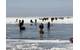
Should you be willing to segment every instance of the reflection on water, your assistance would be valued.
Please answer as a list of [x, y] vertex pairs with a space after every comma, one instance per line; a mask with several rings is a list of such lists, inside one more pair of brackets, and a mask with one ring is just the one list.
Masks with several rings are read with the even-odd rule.
[[15, 38], [29, 39], [35, 39], [33, 40], [38, 39], [40, 39], [40, 36], [44, 41], [44, 39], [47, 40], [60, 39], [65, 39], [66, 40], [73, 36], [73, 25], [71, 24], [51, 24], [50, 30], [47, 29], [47, 25], [45, 24], [44, 23], [44, 28], [42, 32], [44, 32], [44, 34], [40, 34], [39, 30], [40, 32], [39, 28], [39, 24], [35, 25], [34, 23], [33, 25], [27, 24], [24, 25], [26, 29], [20, 33], [19, 30], [19, 28], [17, 24], [7, 24], [6, 27], [6, 38], [13, 38], [17, 39]]

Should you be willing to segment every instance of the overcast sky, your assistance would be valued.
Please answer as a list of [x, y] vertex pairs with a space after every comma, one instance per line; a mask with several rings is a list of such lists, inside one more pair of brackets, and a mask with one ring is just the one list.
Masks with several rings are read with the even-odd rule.
[[6, 6], [7, 10], [6, 8], [7, 12], [7, 14], [6, 15], [10, 17], [11, 16], [15, 16], [13, 17], [18, 16], [72, 16], [73, 14], [73, 0], [5, 0], [7, 1]]

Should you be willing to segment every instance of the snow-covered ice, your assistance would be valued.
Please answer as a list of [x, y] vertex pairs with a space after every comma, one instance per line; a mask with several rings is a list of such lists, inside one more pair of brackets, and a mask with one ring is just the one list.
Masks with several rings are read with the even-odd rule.
[[[7, 44], [6, 49], [9, 50], [73, 50], [73, 44], [71, 43], [67, 40], [44, 40], [46, 41], [42, 40], [35, 40], [37, 41], [33, 40], [28, 40], [14, 39], [7, 39], [7, 43], [6, 41]], [[58, 42], [57, 43], [57, 41], [58, 41]]]

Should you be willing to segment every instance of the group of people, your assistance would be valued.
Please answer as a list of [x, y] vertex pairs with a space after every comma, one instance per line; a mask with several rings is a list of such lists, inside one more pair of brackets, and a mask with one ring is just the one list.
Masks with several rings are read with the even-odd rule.
[[[41, 23], [39, 24], [39, 28], [40, 40], [43, 40], [44, 30], [43, 31], [44, 27], [44, 25], [45, 24]], [[19, 24], [18, 24], [20, 32], [26, 29], [24, 25], [24, 20], [19, 20]], [[47, 24], [47, 28], [49, 31], [51, 26], [49, 25], [51, 25], [49, 21]], [[73, 43], [73, 38], [70, 38], [70, 42]], [[37, 23], [37, 20], [35, 18], [35, 23]], [[34, 21], [30, 20], [31, 23], [34, 23], [32, 22]], [[16, 23], [18, 20], [19, 19], [16, 19]]]
[[[21, 32], [26, 29], [24, 25], [24, 20], [19, 20], [18, 24], [20, 32]], [[44, 30], [44, 25], [45, 24], [41, 23], [39, 25], [39, 30], [40, 38], [43, 39], [43, 35], [44, 33], [43, 28]], [[48, 22], [47, 25], [47, 29], [50, 30], [50, 22]], [[35, 24], [37, 24], [37, 20], [35, 18]], [[31, 21], [30, 19], [30, 23], [33, 23], [32, 19]], [[16, 19], [16, 23], [17, 21], [19, 19]]]
[[34, 23], [32, 19], [30, 20], [31, 26], [33, 23], [37, 24], [37, 20], [36, 18]]
[[[39, 30], [40, 36], [41, 41], [43, 38], [44, 30], [43, 32], [44, 27], [44, 24], [42, 22], [39, 26], [40, 32]], [[48, 22], [47, 25], [47, 29], [50, 30], [50, 22]]]
[[[54, 17], [52, 19], [51, 17], [51, 22], [55, 21], [53, 20], [64, 19], [63, 17], [60, 18]], [[43, 17], [45, 18], [39, 18], [39, 20], [46, 21], [50, 19], [47, 17]]]

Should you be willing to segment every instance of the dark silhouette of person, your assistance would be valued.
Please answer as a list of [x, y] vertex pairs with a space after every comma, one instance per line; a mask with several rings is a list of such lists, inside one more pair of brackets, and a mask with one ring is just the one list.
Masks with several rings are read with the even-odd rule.
[[33, 21], [31, 19], [30, 22], [32, 26]]
[[53, 22], [54, 18], [51, 18], [51, 22]]
[[19, 20], [19, 23], [21, 23], [21, 20]]
[[34, 23], [32, 22], [34, 21], [30, 20], [31, 23]]
[[42, 22], [39, 26], [40, 32], [39, 30], [40, 36], [40, 40], [43, 40], [43, 36], [44, 32], [43, 30], [44, 26]]
[[19, 26], [20, 32], [23, 30], [25, 30], [25, 27], [23, 26], [24, 24], [24, 20], [19, 20]]
[[57, 20], [57, 18], [54, 19]]
[[71, 36], [70, 41], [72, 44], [73, 42], [73, 38]]
[[41, 20], [44, 21], [44, 19]]
[[47, 27], [48, 30], [50, 30], [50, 22], [48, 22]]
[[22, 23], [22, 27], [24, 24], [24, 21], [23, 19], [21, 25]]
[[43, 30], [44, 26], [42, 22], [39, 26], [40, 30]]

